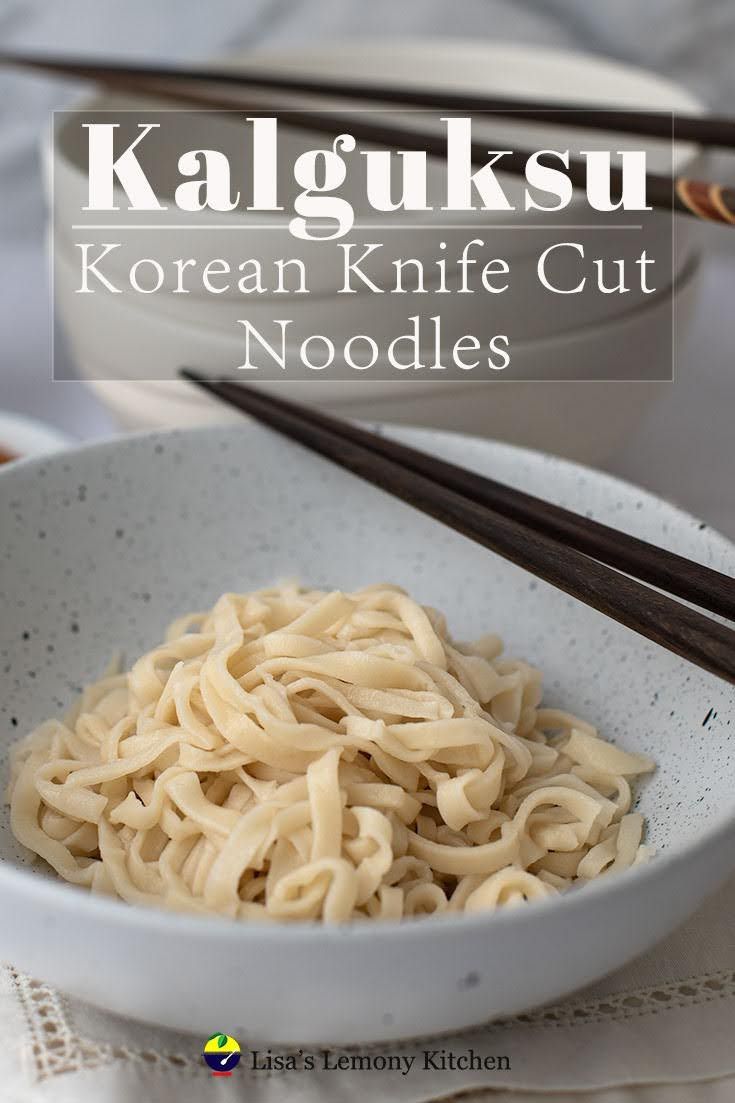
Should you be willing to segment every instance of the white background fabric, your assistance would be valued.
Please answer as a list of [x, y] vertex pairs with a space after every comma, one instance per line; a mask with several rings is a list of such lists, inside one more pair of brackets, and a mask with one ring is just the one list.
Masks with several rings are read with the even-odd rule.
[[[548, 0], [400, 0], [218, 0], [206, 6], [174, 0], [64, 0], [0, 0], [0, 45], [184, 59], [250, 45], [284, 45], [336, 36], [441, 34], [572, 46], [635, 62], [674, 76], [722, 110], [735, 108], [735, 7], [730, 0]], [[514, 1054], [512, 1074], [488, 1074], [486, 1086], [525, 1088], [534, 1093], [494, 1091], [493, 1103], [518, 1103], [527, 1098], [587, 1103], [731, 1103], [735, 1095], [735, 957], [735, 881], [684, 928], [654, 952], [575, 1001], [554, 1025], [506, 1025], [450, 1044], [457, 1050], [471, 1044]], [[199, 1103], [204, 1098], [295, 1101], [387, 1098], [405, 1103], [442, 1097], [477, 1086], [473, 1079], [395, 1078], [380, 1082], [365, 1074], [248, 1078], [241, 1069], [228, 1083], [211, 1084], [197, 1055], [202, 1040], [148, 1032], [28, 986], [5, 970], [0, 985], [0, 1082], [6, 1103], [83, 1103], [89, 1100]], [[69, 101], [75, 90], [0, 72], [0, 406], [44, 417], [81, 438], [103, 435], [112, 428], [108, 416], [80, 384], [50, 382], [47, 278], [43, 242], [43, 214], [37, 148], [50, 109]], [[732, 278], [735, 238], [714, 230], [702, 238], [708, 252], [700, 304], [687, 345], [678, 350], [678, 377], [648, 420], [609, 463], [609, 468], [677, 501], [735, 538], [733, 459]], [[183, 1066], [168, 1061], [165, 1054], [183, 1057]]]

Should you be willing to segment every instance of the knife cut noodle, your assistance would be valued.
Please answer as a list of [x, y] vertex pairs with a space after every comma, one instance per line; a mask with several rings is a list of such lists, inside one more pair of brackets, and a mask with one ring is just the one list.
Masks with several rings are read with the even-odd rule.
[[220, 914], [243, 920], [313, 920], [390, 919], [444, 912], [475, 912], [539, 899], [646, 859], [642, 815], [631, 812], [630, 778], [654, 769], [653, 761], [603, 741], [590, 724], [562, 711], [541, 707], [541, 674], [524, 662], [503, 657], [500, 639], [489, 635], [468, 646], [451, 641], [442, 614], [418, 604], [399, 588], [382, 583], [349, 594], [308, 590], [289, 584], [245, 594], [224, 594], [209, 613], [188, 615], [174, 622], [162, 644], [140, 658], [126, 674], [112, 674], [87, 688], [71, 718], [45, 722], [17, 747], [11, 782], [11, 825], [16, 838], [69, 882], [140, 904]]

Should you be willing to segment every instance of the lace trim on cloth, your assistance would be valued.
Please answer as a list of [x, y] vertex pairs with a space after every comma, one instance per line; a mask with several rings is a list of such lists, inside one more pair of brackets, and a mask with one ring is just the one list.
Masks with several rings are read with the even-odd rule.
[[[96, 1042], [75, 1032], [70, 1025], [66, 1002], [60, 994], [41, 982], [29, 978], [8, 966], [8, 971], [27, 1021], [34, 1067], [39, 1082], [61, 1074], [93, 1069], [123, 1061], [127, 1061], [184, 1071], [201, 1071], [200, 1059], [189, 1054], [171, 1053]], [[488, 1029], [552, 1028], [624, 1020], [668, 1010], [698, 1006], [720, 1000], [735, 997], [735, 971], [725, 970], [651, 987], [630, 990], [598, 1000], [572, 1000], [560, 1005], [538, 1009], [463, 1032], [463, 1037], [479, 1035]], [[406, 1043], [388, 1047], [381, 1045], [381, 1050], [409, 1048], [422, 1040], [413, 1039]], [[371, 1047], [345, 1047], [351, 1052], [368, 1052]]]
[[71, 1073], [94, 1069], [120, 1061], [131, 1061], [179, 1069], [199, 1067], [199, 1063], [190, 1056], [135, 1049], [96, 1042], [80, 1035], [71, 1028], [64, 997], [43, 983], [32, 979], [6, 965], [24, 1013], [28, 1027], [31, 1049], [37, 1080], [43, 1081], [64, 1073]]

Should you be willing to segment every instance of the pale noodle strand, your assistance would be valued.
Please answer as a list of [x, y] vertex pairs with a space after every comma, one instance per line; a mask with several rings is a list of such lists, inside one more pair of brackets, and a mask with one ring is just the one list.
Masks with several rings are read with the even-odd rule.
[[159, 905], [196, 913], [215, 912], [245, 921], [385, 919], [516, 906], [647, 860], [651, 849], [641, 844], [644, 818], [632, 810], [631, 778], [654, 769], [653, 761], [601, 740], [593, 726], [562, 710], [541, 708], [541, 674], [524, 662], [504, 658], [496, 635], [466, 645], [450, 640], [443, 616], [390, 585], [371, 586], [351, 594], [305, 590], [291, 583], [247, 594], [225, 593], [208, 613], [186, 614], [172, 624], [163, 643], [137, 660], [127, 674], [110, 674], [86, 689], [67, 723], [50, 720], [21, 742], [16, 752], [10, 788], [12, 829], [17, 839], [67, 881], [138, 904]]

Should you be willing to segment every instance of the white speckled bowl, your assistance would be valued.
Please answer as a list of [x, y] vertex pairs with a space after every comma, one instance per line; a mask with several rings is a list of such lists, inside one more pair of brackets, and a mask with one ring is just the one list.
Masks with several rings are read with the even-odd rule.
[[[129, 657], [156, 642], [168, 621], [183, 610], [208, 606], [223, 590], [256, 587], [287, 573], [321, 585], [348, 587], [388, 578], [446, 611], [457, 634], [501, 631], [511, 650], [538, 664], [546, 673], [547, 699], [586, 715], [615, 741], [653, 755], [661, 765], [639, 799], [659, 854], [652, 863], [571, 894], [500, 914], [342, 927], [246, 925], [134, 908], [54, 882], [20, 855], [3, 818], [0, 840], [0, 957], [70, 992], [114, 1011], [202, 1034], [220, 1022], [241, 1039], [286, 1043], [356, 1043], [447, 1031], [542, 1003], [592, 981], [644, 950], [684, 918], [735, 864], [734, 707], [733, 690], [376, 490], [260, 429], [244, 425], [128, 438], [13, 466], [0, 474], [2, 617], [0, 621], [0, 729], [6, 743], [68, 704], [79, 684], [100, 674], [110, 655], [121, 646]], [[677, 509], [627, 484], [541, 454], [447, 434], [403, 430], [401, 435], [425, 448], [602, 518], [724, 570], [735, 569], [734, 547]]]

